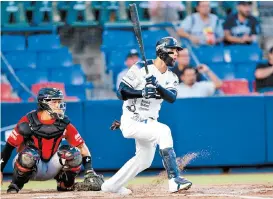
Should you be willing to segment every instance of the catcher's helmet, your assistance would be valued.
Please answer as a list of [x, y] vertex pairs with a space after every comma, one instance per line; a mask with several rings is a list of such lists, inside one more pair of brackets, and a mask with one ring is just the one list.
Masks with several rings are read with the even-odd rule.
[[182, 47], [178, 45], [178, 43], [176, 39], [172, 37], [164, 37], [157, 42], [156, 47], [156, 54], [159, 58], [163, 60], [167, 66], [174, 66], [173, 59], [173, 58], [169, 56], [169, 54], [173, 53], [168, 50], [170, 49], [177, 49], [179, 51], [183, 49]]
[[[63, 102], [64, 97], [62, 91], [58, 89], [54, 88], [44, 88], [40, 89], [37, 97], [38, 105], [38, 110], [40, 111], [45, 110], [49, 112], [51, 116], [52, 117], [56, 119], [63, 119], [66, 107], [66, 105], [64, 101]], [[50, 103], [53, 100], [60, 100], [60, 103], [58, 103], [58, 106], [53, 107]]]

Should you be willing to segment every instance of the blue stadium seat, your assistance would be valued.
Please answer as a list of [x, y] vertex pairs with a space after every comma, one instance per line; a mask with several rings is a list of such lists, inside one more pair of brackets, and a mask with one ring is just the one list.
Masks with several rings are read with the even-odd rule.
[[14, 51], [6, 54], [6, 58], [11, 66], [15, 69], [32, 68], [36, 68], [36, 61], [37, 63], [36, 53], [25, 51]]
[[2, 36], [1, 37], [1, 47], [2, 51], [6, 52], [8, 51], [25, 50], [25, 44], [26, 46], [25, 37], [23, 36], [14, 36], [8, 35], [4, 35]]
[[37, 1], [35, 4], [35, 9], [34, 13], [33, 22], [35, 25], [50, 24], [51, 24], [53, 20], [52, 11], [52, 2], [50, 1]]
[[240, 45], [236, 45], [234, 46], [230, 46], [225, 48], [230, 52], [231, 62], [236, 63], [254, 62], [258, 62], [261, 58], [262, 56], [262, 52], [260, 48], [256, 45], [249, 45], [251, 46], [245, 45], [246, 46]]
[[76, 66], [63, 69], [54, 69], [51, 71], [50, 80], [50, 81], [55, 82], [61, 82], [65, 84], [66, 85], [83, 85], [86, 81], [85, 75], [83, 71], [82, 70], [80, 65], [76, 65]]
[[119, 68], [123, 68], [125, 64], [124, 64], [126, 57], [126, 56], [128, 53], [128, 51], [126, 51], [123, 49], [124, 50], [116, 51], [111, 51], [110, 55], [109, 56], [109, 61], [107, 67], [108, 69]]
[[193, 52], [194, 52], [201, 63], [207, 63], [205, 64], [216, 63], [223, 63], [224, 61], [224, 48], [221, 46], [212, 46], [214, 47], [208, 46], [200, 46], [202, 47], [194, 48], [193, 47]]
[[156, 57], [156, 51], [155, 47], [151, 47], [153, 48], [146, 48], [145, 51], [146, 59], [155, 59]]
[[221, 79], [227, 80], [230, 79], [234, 79], [235, 77], [235, 69], [233, 64], [225, 63], [213, 63], [209, 65], [210, 69]]
[[73, 66], [73, 61], [71, 53], [69, 52], [67, 48], [60, 48], [62, 49], [51, 51], [38, 53], [37, 62], [37, 66], [40, 68], [49, 68], [64, 67], [68, 67]]
[[250, 81], [253, 81], [255, 78], [254, 74], [255, 72], [256, 67], [256, 63], [247, 62], [245, 63], [236, 64], [235, 67], [235, 77], [238, 78], [244, 78]]
[[86, 20], [86, 2], [84, 1], [71, 1], [69, 5], [68, 14], [66, 18], [67, 25], [68, 24], [72, 24], [76, 22], [85, 22]]
[[169, 33], [165, 30], [155, 30], [153, 31], [149, 30], [145, 30], [147, 31], [143, 31], [143, 41], [146, 48], [148, 47], [149, 48], [153, 48], [155, 49], [156, 44], [160, 39], [164, 37], [169, 36]]
[[19, 11], [20, 11], [18, 4], [18, 2], [14, 1], [10, 1], [2, 2], [1, 0], [1, 26], [3, 26], [11, 24], [16, 24], [20, 23]]
[[89, 84], [81, 85], [65, 85], [66, 92], [68, 96], [75, 96], [82, 100], [86, 100], [86, 89], [89, 88], [93, 88], [93, 84], [91, 83], [87, 83]]
[[44, 51], [48, 50], [57, 49], [61, 47], [60, 40], [59, 36], [58, 35], [44, 34], [40, 34], [38, 35], [33, 35], [28, 37], [28, 50], [40, 51]]
[[[48, 82], [48, 72], [45, 70], [38, 69], [40, 70], [32, 69], [20, 69], [16, 71], [16, 74], [20, 80], [22, 82], [27, 86], [30, 88], [32, 84], [38, 83], [41, 82]], [[9, 82], [10, 81], [12, 85], [15, 90], [20, 90], [21, 88], [21, 87], [17, 81], [12, 77], [10, 76]]]
[[105, 30], [103, 33], [103, 46], [107, 47], [108, 48], [113, 48], [115, 49], [119, 47], [128, 47], [137, 45], [134, 34], [132, 31], [128, 31], [110, 30]]

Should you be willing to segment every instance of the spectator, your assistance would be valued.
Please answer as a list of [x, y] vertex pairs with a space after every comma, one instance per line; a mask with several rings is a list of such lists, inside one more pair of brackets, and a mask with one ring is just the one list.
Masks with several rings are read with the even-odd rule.
[[[173, 73], [174, 72], [179, 78], [182, 74], [182, 72], [185, 67], [189, 66], [190, 60], [189, 52], [187, 48], [184, 48], [184, 49], [178, 52], [177, 65], [171, 69]], [[199, 72], [197, 74], [197, 81], [201, 81], [202, 78]], [[179, 83], [183, 82], [182, 81], [180, 77], [179, 79]]]
[[185, 8], [183, 4], [179, 1], [173, 1], [175, 2], [169, 1], [149, 1], [149, 13], [151, 21], [156, 23], [165, 22], [174, 22], [179, 21], [179, 12], [182, 12]]
[[189, 39], [192, 43], [197, 44], [202, 44], [202, 45], [206, 44], [213, 45], [222, 41], [224, 36], [224, 34], [222, 26], [217, 16], [211, 13], [210, 3], [206, 1], [199, 1], [196, 8], [197, 12], [187, 17], [186, 18], [181, 24], [181, 28], [178, 28], [177, 31], [178, 35], [184, 38]]
[[125, 65], [128, 67], [126, 68], [119, 73], [117, 77], [116, 88], [118, 89], [120, 83], [123, 77], [127, 72], [130, 68], [132, 66], [138, 61], [139, 61], [139, 55], [136, 49], [131, 49], [127, 56], [125, 61]]
[[255, 73], [256, 81], [256, 90], [259, 92], [273, 91], [273, 47], [270, 48], [268, 55], [268, 63], [264, 64], [259, 64], [256, 69]]
[[[196, 69], [191, 67], [185, 67], [182, 72], [181, 78], [183, 82], [184, 83], [180, 83], [177, 87], [178, 94], [177, 97], [180, 98], [201, 97], [206, 97], [211, 96], [214, 94], [215, 90], [221, 87], [222, 85], [222, 81], [210, 70], [208, 66], [207, 66], [203, 64]], [[197, 76], [197, 72], [203, 73], [204, 74], [206, 73], [211, 80], [212, 81], [205, 81], [197, 82], [196, 80]]]
[[237, 7], [237, 9], [238, 13], [232, 14], [228, 16], [224, 24], [225, 43], [228, 44], [250, 44], [254, 42], [257, 42], [257, 36], [260, 32], [260, 30], [258, 22], [255, 17], [251, 16], [251, 8], [252, 2], [248, 1], [239, 1]]

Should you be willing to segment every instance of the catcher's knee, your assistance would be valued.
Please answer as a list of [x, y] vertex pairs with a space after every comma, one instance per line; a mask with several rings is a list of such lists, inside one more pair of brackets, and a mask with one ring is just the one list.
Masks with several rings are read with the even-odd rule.
[[36, 149], [30, 148], [28, 147], [26, 148], [18, 154], [18, 158], [15, 163], [15, 168], [22, 172], [22, 173], [29, 172], [30, 172], [36, 169], [37, 167], [37, 165], [40, 159], [40, 155]]
[[73, 186], [75, 182], [75, 179], [79, 172], [80, 172], [82, 160], [82, 156], [80, 152], [77, 148], [73, 147], [71, 147], [68, 145], [62, 145], [58, 150], [57, 155], [58, 153], [60, 163], [63, 167], [61, 171], [59, 172], [55, 178], [57, 181], [57, 190], [60, 191], [68, 191], [73, 190]]
[[57, 153], [59, 157], [60, 164], [63, 166], [63, 170], [67, 170], [71, 171], [76, 172], [76, 173], [80, 171], [80, 169], [82, 162], [82, 156], [80, 152], [77, 148], [73, 147], [68, 146], [70, 145], [64, 145], [60, 147]]

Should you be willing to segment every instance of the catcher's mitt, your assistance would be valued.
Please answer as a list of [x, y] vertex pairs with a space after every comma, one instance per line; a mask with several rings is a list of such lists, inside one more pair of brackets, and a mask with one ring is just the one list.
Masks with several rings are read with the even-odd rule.
[[74, 190], [77, 191], [100, 191], [101, 189], [102, 184], [104, 183], [103, 177], [104, 176], [96, 174], [93, 170], [88, 172], [87, 172], [84, 177], [84, 181], [82, 182], [78, 182], [74, 184]]

